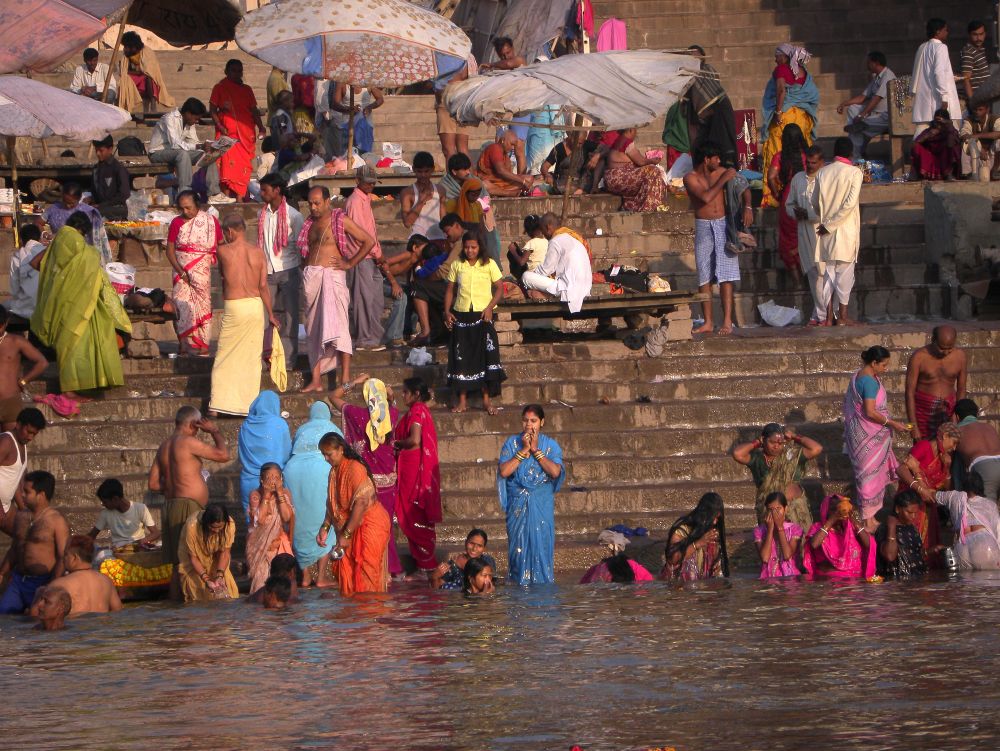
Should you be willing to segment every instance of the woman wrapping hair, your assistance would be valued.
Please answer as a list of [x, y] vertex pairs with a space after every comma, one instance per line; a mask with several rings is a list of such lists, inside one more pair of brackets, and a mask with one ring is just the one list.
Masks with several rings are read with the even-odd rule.
[[387, 551], [391, 530], [391, 519], [377, 498], [375, 485], [369, 469], [355, 449], [338, 433], [331, 432], [323, 436], [318, 447], [331, 468], [329, 475], [327, 513], [316, 539], [318, 546], [324, 547], [332, 528], [336, 537], [336, 550], [344, 551], [339, 563], [338, 583], [342, 596], [351, 596], [359, 592], [387, 592], [389, 578], [387, 558]]
[[803, 564], [807, 573], [816, 577], [831, 578], [873, 577], [876, 569], [876, 547], [862, 520], [849, 499], [843, 496], [831, 495], [824, 499], [820, 508], [821, 521], [814, 524], [807, 534], [803, 554]]
[[676, 581], [690, 581], [729, 576], [729, 564], [726, 543], [723, 499], [716, 493], [709, 492], [702, 496], [694, 510], [676, 521], [668, 533], [665, 553], [666, 561], [660, 579]]

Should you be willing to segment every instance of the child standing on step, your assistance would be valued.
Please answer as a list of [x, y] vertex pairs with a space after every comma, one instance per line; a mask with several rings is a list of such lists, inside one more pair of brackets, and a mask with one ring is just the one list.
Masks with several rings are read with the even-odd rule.
[[502, 297], [501, 272], [495, 261], [484, 255], [478, 233], [466, 232], [463, 237], [463, 256], [450, 267], [445, 295], [445, 324], [450, 332], [448, 374], [448, 384], [459, 398], [452, 411], [458, 413], [467, 411], [467, 392], [481, 390], [484, 410], [494, 416], [497, 412], [491, 402], [491, 397], [499, 396], [502, 382], [507, 378], [500, 362], [498, 337], [493, 324], [493, 312]]

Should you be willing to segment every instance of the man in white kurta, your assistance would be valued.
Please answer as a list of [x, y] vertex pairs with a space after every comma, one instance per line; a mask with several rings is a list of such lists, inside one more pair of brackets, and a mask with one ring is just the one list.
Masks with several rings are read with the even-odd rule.
[[826, 290], [825, 264], [819, 256], [819, 245], [816, 231], [819, 220], [812, 201], [815, 188], [815, 179], [817, 172], [825, 165], [822, 148], [815, 145], [806, 150], [806, 170], [798, 172], [793, 176], [786, 201], [786, 213], [797, 221], [798, 249], [801, 267], [808, 280], [814, 303], [814, 308], [808, 325], [825, 325], [828, 315], [827, 309], [821, 307], [822, 300], [830, 300]]
[[[834, 148], [835, 159], [816, 173], [813, 201], [813, 207], [818, 219], [817, 232], [819, 247], [819, 258], [825, 265], [826, 283], [819, 309], [826, 310], [835, 298], [838, 305], [836, 325], [853, 325], [848, 316], [848, 305], [855, 278], [855, 268], [860, 246], [860, 195], [863, 178], [862, 171], [851, 163], [852, 145], [848, 138], [842, 137], [836, 140]], [[828, 325], [834, 325], [832, 309], [827, 319]]]
[[911, 85], [911, 92], [914, 98], [912, 118], [915, 130], [914, 135], [919, 135], [933, 121], [935, 111], [942, 108], [948, 110], [956, 129], [960, 126], [962, 110], [947, 46], [945, 42], [948, 36], [948, 28], [945, 20], [933, 18], [927, 22], [927, 32], [928, 40], [919, 47], [914, 60]]
[[577, 239], [571, 231], [561, 226], [556, 214], [548, 213], [541, 217], [540, 223], [543, 234], [549, 242], [543, 264], [522, 274], [522, 282], [527, 289], [540, 291], [566, 302], [571, 313], [580, 312], [585, 297], [590, 294], [593, 276], [589, 254], [585, 245]]

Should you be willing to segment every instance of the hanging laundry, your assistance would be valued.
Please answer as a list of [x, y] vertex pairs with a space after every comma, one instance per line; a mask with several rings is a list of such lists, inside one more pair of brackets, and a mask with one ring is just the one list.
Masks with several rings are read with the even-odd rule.
[[614, 50], [627, 50], [627, 35], [626, 24], [622, 20], [615, 18], [610, 18], [602, 24], [598, 32], [596, 49], [599, 52]]

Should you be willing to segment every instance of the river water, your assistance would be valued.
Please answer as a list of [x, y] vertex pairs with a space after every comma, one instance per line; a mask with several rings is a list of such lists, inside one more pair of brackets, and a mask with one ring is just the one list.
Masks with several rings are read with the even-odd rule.
[[36, 632], [21, 618], [0, 618], [0, 747], [10, 749], [397, 749], [411, 751], [457, 749], [567, 749], [576, 742], [588, 751], [672, 745], [680, 751], [710, 749], [995, 749], [1000, 735], [997, 636], [1000, 632], [1000, 578], [973, 574], [950, 581], [859, 583], [760, 582], [747, 578], [677, 589], [665, 584], [576, 586], [571, 584], [523, 590], [505, 586], [488, 598], [467, 598], [458, 593], [411, 590], [347, 601], [305, 593], [303, 602], [276, 614], [242, 602], [184, 607], [157, 603], [132, 606], [113, 616], [86, 616], [59, 633]]

